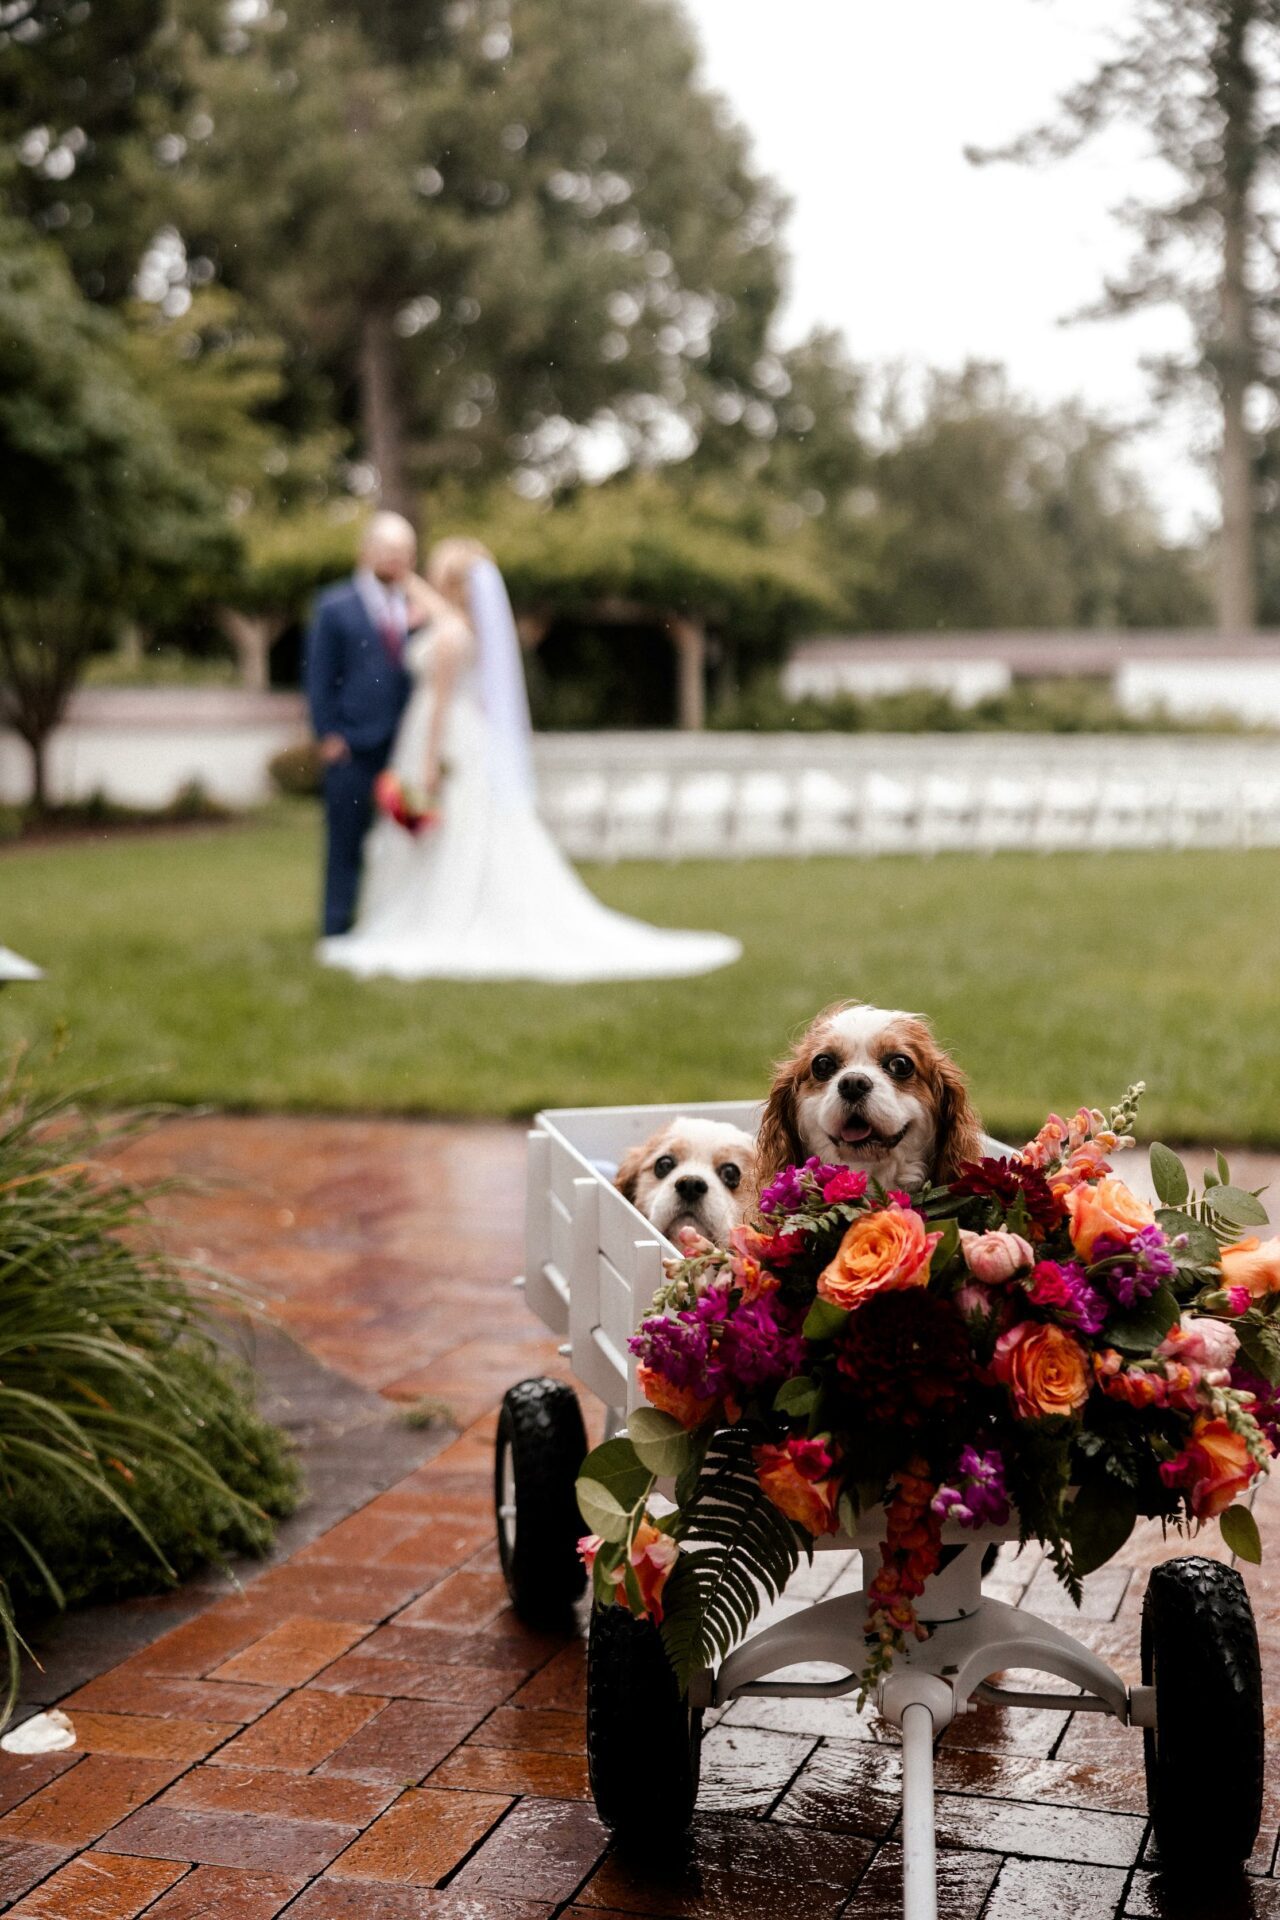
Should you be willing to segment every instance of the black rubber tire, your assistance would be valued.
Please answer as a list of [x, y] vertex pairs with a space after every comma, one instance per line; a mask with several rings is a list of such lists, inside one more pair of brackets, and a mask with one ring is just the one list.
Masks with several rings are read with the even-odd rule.
[[[495, 1449], [494, 1478], [495, 1513], [501, 1566], [513, 1606], [523, 1621], [537, 1627], [564, 1626], [587, 1581], [576, 1545], [585, 1530], [576, 1505], [575, 1486], [587, 1449], [581, 1410], [572, 1387], [548, 1378], [529, 1378], [508, 1389], [501, 1406]], [[514, 1515], [504, 1519], [504, 1504], [514, 1504]], [[504, 1489], [515, 1497], [504, 1503]]]
[[588, 1648], [587, 1685], [587, 1754], [591, 1789], [599, 1818], [624, 1841], [678, 1836], [692, 1821], [699, 1783], [702, 1716], [680, 1693], [657, 1628], [617, 1604], [593, 1609]]
[[[1265, 1749], [1261, 1665], [1256, 1628], [1245, 1585], [1238, 1571], [1196, 1555], [1165, 1562], [1151, 1570], [1143, 1606], [1141, 1648], [1143, 1682], [1156, 1690], [1156, 1727], [1144, 1730], [1144, 1752], [1149, 1810], [1163, 1866], [1194, 1870], [1199, 1879], [1237, 1866], [1251, 1854], [1261, 1821]], [[1205, 1819], [1205, 1768], [1212, 1777], [1212, 1818]]]

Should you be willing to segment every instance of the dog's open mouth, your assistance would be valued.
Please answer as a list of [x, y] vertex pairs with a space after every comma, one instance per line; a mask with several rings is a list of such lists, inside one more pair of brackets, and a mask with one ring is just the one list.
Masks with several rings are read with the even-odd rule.
[[860, 1159], [889, 1154], [902, 1142], [908, 1129], [905, 1125], [896, 1133], [889, 1135], [881, 1133], [864, 1117], [850, 1116], [831, 1137], [834, 1145], [853, 1151]]

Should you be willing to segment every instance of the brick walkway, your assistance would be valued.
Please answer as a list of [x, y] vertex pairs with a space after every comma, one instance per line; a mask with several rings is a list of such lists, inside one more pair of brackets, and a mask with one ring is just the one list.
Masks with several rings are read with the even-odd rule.
[[[896, 1756], [892, 1733], [847, 1702], [739, 1702], [709, 1730], [693, 1841], [673, 1857], [626, 1861], [611, 1853], [588, 1799], [583, 1748], [583, 1642], [529, 1632], [510, 1613], [493, 1551], [490, 1491], [494, 1405], [511, 1379], [559, 1364], [507, 1283], [520, 1261], [521, 1131], [295, 1119], [179, 1122], [129, 1157], [133, 1168], [196, 1173], [215, 1185], [174, 1205], [173, 1242], [241, 1272], [269, 1301], [272, 1313], [324, 1360], [392, 1397], [443, 1399], [462, 1430], [433, 1458], [296, 1554], [68, 1697], [80, 1744], [71, 1753], [33, 1760], [0, 1755], [0, 1909], [35, 1920], [273, 1920], [607, 1920], [610, 1915], [708, 1916], [708, 1920], [889, 1920], [900, 1912]], [[1280, 1919], [1280, 1883], [1270, 1877], [1280, 1823], [1280, 1772], [1269, 1783], [1262, 1838], [1246, 1879], [1212, 1900], [1168, 1886], [1150, 1854], [1138, 1737], [1096, 1716], [978, 1710], [946, 1734], [939, 1756], [938, 1811], [944, 1920]], [[1165, 1550], [1147, 1533], [1090, 1582], [1076, 1632], [1134, 1678], [1143, 1568]], [[998, 1591], [1062, 1619], [1071, 1609], [1044, 1569], [1026, 1555], [996, 1570]], [[1280, 1662], [1280, 1575], [1250, 1575], [1269, 1668]], [[810, 1598], [849, 1572], [831, 1555], [798, 1579], [796, 1598]], [[1280, 1481], [1260, 1501], [1264, 1530], [1280, 1516]], [[1206, 1755], [1206, 1821], [1213, 1819], [1213, 1755]]]

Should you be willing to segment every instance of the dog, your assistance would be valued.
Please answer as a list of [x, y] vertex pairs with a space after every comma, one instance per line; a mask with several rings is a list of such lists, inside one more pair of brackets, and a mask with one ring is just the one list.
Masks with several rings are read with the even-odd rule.
[[865, 1171], [887, 1188], [917, 1189], [928, 1180], [938, 1185], [954, 1178], [963, 1164], [982, 1156], [982, 1128], [960, 1068], [938, 1045], [926, 1018], [848, 1000], [828, 1008], [815, 1019], [789, 1058], [777, 1067], [758, 1138], [758, 1176], [763, 1186], [788, 1166], [812, 1156]]
[[660, 1233], [673, 1240], [686, 1227], [715, 1245], [725, 1245], [733, 1228], [743, 1223], [757, 1193], [756, 1147], [750, 1135], [735, 1126], [713, 1120], [678, 1117], [624, 1157], [613, 1184]]

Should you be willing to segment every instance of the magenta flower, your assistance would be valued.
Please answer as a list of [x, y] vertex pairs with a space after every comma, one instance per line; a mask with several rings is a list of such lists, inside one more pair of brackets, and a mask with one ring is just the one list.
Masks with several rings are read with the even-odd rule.
[[1108, 1301], [1090, 1283], [1081, 1267], [1075, 1261], [1063, 1263], [1044, 1259], [1035, 1266], [1026, 1285], [1027, 1295], [1033, 1304], [1051, 1313], [1065, 1325], [1091, 1335], [1100, 1331], [1106, 1320], [1109, 1309]]
[[812, 1155], [803, 1165], [794, 1165], [783, 1169], [763, 1192], [759, 1204], [761, 1213], [786, 1215], [802, 1211], [807, 1200], [822, 1193], [827, 1183], [846, 1170], [837, 1164], [825, 1163]]
[[779, 1381], [803, 1372], [806, 1348], [794, 1314], [778, 1305], [775, 1296], [765, 1296], [739, 1305], [725, 1320], [718, 1350], [718, 1369], [722, 1378], [745, 1395], [771, 1381]]
[[1003, 1459], [998, 1450], [993, 1449], [981, 1454], [972, 1446], [965, 1446], [956, 1463], [956, 1484], [941, 1486], [932, 1501], [932, 1510], [943, 1519], [953, 1518], [962, 1526], [975, 1528], [987, 1525], [1004, 1526], [1010, 1518], [1010, 1502], [1006, 1485]]
[[1138, 1302], [1149, 1298], [1176, 1270], [1176, 1262], [1166, 1236], [1157, 1224], [1143, 1227], [1128, 1243], [1104, 1234], [1094, 1242], [1090, 1264], [1090, 1278], [1093, 1286], [1104, 1288], [1121, 1308], [1129, 1310]]
[[863, 1199], [867, 1189], [868, 1177], [865, 1171], [842, 1167], [822, 1184], [822, 1197], [829, 1206]]

